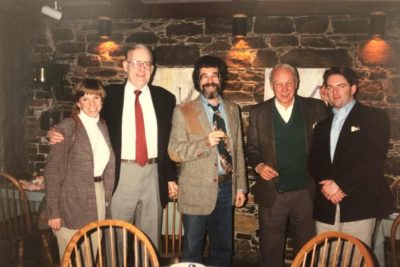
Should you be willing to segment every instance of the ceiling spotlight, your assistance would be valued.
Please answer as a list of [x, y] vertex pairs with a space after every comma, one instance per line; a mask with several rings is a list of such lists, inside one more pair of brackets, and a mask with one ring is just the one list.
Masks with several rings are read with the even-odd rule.
[[60, 20], [62, 16], [62, 12], [59, 10], [62, 8], [58, 7], [57, 1], [54, 1], [54, 8], [51, 7], [46, 5], [42, 7], [41, 12], [41, 13], [50, 17], [57, 20]]

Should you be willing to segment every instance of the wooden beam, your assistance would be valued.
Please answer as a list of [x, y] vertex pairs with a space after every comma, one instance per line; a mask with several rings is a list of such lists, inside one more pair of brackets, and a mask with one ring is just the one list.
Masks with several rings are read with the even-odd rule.
[[208, 17], [228, 17], [239, 12], [252, 16], [309, 15], [347, 14], [358, 13], [366, 13], [375, 11], [396, 12], [400, 12], [400, 1], [268, 1], [243, 1], [204, 3], [155, 4], [143, 4], [139, 2], [131, 1], [121, 1], [117, 2], [113, 2], [113, 17], [128, 18], [185, 18]]
[[229, 17], [238, 12], [247, 14], [249, 16], [281, 16], [314, 15], [363, 14], [375, 11], [384, 11], [388, 13], [400, 13], [400, 0], [387, 1], [357, 0], [316, 0], [312, 1], [300, 0], [281, 1], [271, 0], [234, 0], [231, 2], [214, 2], [180, 3], [145, 4], [137, 0], [104, 0], [102, 1], [87, 1], [80, 2], [79, 6], [75, 6], [74, 1], [69, 2], [63, 6], [61, 1], [62, 10], [64, 19], [94, 19], [100, 16], [110, 16], [117, 19], [142, 18], [188, 18], [211, 17]]

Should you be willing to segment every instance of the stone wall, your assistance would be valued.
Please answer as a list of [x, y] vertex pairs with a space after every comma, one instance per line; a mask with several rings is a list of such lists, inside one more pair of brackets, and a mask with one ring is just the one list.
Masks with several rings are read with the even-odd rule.
[[[391, 131], [391, 145], [386, 166], [387, 177], [396, 179], [400, 177], [400, 48], [400, 15], [387, 14], [386, 35], [383, 44], [385, 57], [378, 62], [370, 58], [364, 48], [370, 39], [368, 31], [369, 14], [359, 15], [253, 17], [248, 19], [248, 34], [244, 40], [237, 42], [231, 36], [232, 18], [172, 19], [148, 19], [114, 20], [112, 40], [120, 46], [106, 54], [99, 50], [99, 41], [97, 37], [97, 21], [89, 20], [62, 21], [50, 24], [43, 31], [43, 35], [36, 40], [34, 55], [38, 65], [50, 66], [48, 71], [53, 79], [44, 84], [38, 83], [32, 84], [33, 98], [29, 107], [27, 121], [30, 131], [30, 171], [42, 172], [48, 150], [45, 131], [40, 129], [40, 117], [53, 105], [55, 110], [52, 114], [56, 120], [66, 115], [71, 106], [70, 97], [71, 89], [75, 81], [84, 77], [95, 77], [101, 79], [105, 84], [124, 81], [125, 75], [121, 67], [123, 58], [122, 48], [133, 42], [145, 42], [155, 49], [156, 62], [159, 66], [178, 67], [191, 66], [200, 55], [213, 54], [225, 59], [229, 67], [229, 82], [224, 95], [242, 107], [243, 123], [245, 131], [248, 124], [248, 108], [264, 99], [264, 68], [271, 67], [280, 62], [290, 63], [298, 67], [312, 68], [345, 65], [353, 67], [359, 74], [361, 79], [358, 99], [367, 104], [383, 108], [388, 112], [392, 124]], [[255, 259], [257, 242], [257, 208], [250, 193], [248, 204], [236, 212], [235, 229], [236, 250], [239, 258]], [[250, 187], [254, 184], [253, 173], [249, 169], [249, 181]]]

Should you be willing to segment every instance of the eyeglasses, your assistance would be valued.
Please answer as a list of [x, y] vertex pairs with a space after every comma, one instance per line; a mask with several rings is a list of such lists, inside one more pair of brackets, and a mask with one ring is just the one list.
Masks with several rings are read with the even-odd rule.
[[144, 69], [149, 70], [150, 70], [152, 66], [152, 62], [148, 61], [144, 61], [132, 60], [131, 61], [127, 60], [128, 64], [133, 68], [140, 69], [138, 68], [144, 67]]
[[199, 76], [199, 77], [201, 81], [208, 81], [210, 79], [214, 81], [219, 80], [220, 76], [218, 73], [215, 73], [209, 74], [204, 73]]

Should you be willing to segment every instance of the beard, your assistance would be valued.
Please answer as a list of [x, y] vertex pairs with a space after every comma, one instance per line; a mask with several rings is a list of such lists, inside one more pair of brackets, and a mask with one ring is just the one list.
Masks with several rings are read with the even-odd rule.
[[[219, 96], [220, 95], [220, 91], [221, 89], [219, 84], [217, 83], [211, 82], [213, 83], [206, 83], [201, 86], [202, 90], [201, 92], [204, 97], [208, 99], [213, 99]], [[213, 89], [215, 90], [211, 91], [210, 91], [206, 89], [211, 87], [215, 88]]]

